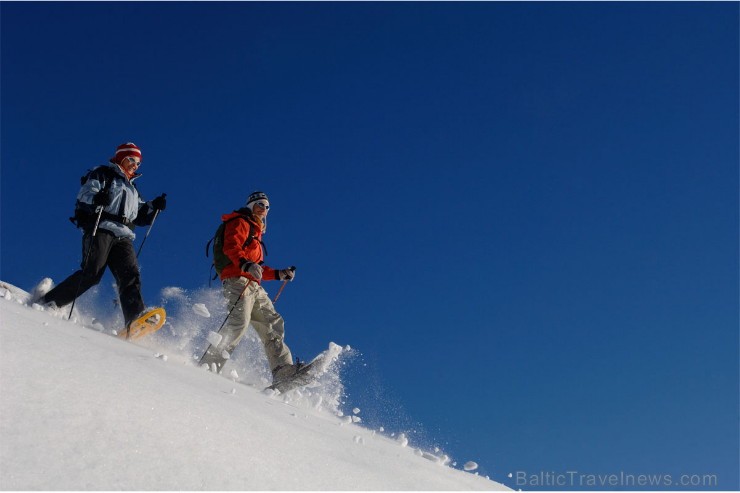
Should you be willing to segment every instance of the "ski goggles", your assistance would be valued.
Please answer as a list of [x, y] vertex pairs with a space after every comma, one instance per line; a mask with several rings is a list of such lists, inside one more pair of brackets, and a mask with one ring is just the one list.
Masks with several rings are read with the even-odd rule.
[[257, 206], [258, 206], [266, 210], [269, 210], [270, 206], [268, 202], [263, 200], [259, 200], [261, 201], [256, 201], [254, 205]]

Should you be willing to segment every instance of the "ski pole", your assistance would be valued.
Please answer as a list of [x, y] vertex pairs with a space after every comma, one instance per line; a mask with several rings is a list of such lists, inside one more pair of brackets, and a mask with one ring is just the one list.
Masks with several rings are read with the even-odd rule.
[[[160, 211], [161, 210], [157, 209], [146, 233], [138, 250], [136, 256], [138, 260], [138, 258], [140, 253], [143, 248], [145, 242], [149, 235], [158, 215]], [[161, 195], [166, 198], [166, 193], [165, 193]]]
[[[276, 303], [280, 296], [283, 290], [289, 281], [289, 279], [286, 279], [282, 284], [278, 292], [273, 300], [273, 304]], [[295, 271], [296, 270], [295, 266], [291, 266], [290, 270]]]
[[272, 302], [274, 303], [272, 304], [276, 303], [280, 296], [283, 290], [287, 284], [288, 282], [288, 280], [284, 280], [278, 292]]
[[244, 288], [237, 299], [232, 306], [223, 322], [219, 328], [219, 332], [225, 325], [228, 319], [233, 311], [234, 310], [248, 288], [252, 281], [251, 279], [248, 279], [248, 281]]
[[87, 265], [99, 224], [102, 214], [103, 210], [103, 206], [98, 206], [96, 210], [97, 210], [97, 215], [95, 224], [91, 235], [90, 242], [83, 260], [81, 275], [74, 298], [72, 304], [68, 318], [69, 321], [72, 316], [73, 311], [81, 286], [82, 282], [84, 278], [84, 272]]
[[[232, 306], [224, 320], [218, 330], [218, 333], [224, 327], [228, 319], [242, 297], [251, 283], [251, 279], [248, 279], [248, 281], [244, 288], [241, 292], [239, 296]], [[209, 343], [209, 346], [204, 353], [199, 362], [199, 365], [202, 364], [203, 360], [206, 356], [208, 354], [208, 350], [214, 345]]]

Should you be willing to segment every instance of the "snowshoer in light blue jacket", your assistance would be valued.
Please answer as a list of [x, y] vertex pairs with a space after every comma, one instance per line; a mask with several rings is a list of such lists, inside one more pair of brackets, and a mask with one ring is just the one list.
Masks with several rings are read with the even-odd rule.
[[[154, 201], [164, 202], [163, 198], [159, 197], [150, 202], [143, 202], [133, 181], [142, 176], [136, 172], [139, 164], [128, 174], [125, 167], [113, 161], [114, 157], [108, 166], [100, 166], [90, 171], [77, 196], [77, 206], [75, 218], [78, 223], [84, 229], [87, 222], [94, 221], [97, 215], [96, 209], [100, 205], [104, 206], [99, 228], [111, 232], [117, 237], [135, 239], [132, 226], [145, 226], [151, 223], [156, 210]], [[106, 190], [111, 203], [101, 205], [98, 195]]]
[[[109, 166], [100, 166], [90, 171], [83, 179], [82, 187], [77, 196], [77, 205], [73, 222], [83, 230], [83, 256], [81, 268], [53, 289], [35, 301], [42, 304], [52, 304], [61, 307], [71, 303], [91, 287], [99, 283], [107, 267], [111, 270], [117, 285], [126, 327], [145, 310], [141, 292], [140, 272], [133, 244], [134, 236], [133, 227], [151, 224], [157, 212], [165, 209], [166, 203], [164, 194], [147, 203], [141, 199], [133, 181], [140, 176], [137, 172], [142, 160], [141, 150], [133, 142], [119, 145]], [[93, 233], [99, 213], [100, 221], [97, 230]]]

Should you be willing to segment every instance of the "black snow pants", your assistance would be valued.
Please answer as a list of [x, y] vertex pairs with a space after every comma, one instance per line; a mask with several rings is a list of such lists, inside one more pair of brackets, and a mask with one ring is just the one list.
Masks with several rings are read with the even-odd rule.
[[[93, 238], [90, 232], [86, 232], [83, 237], [82, 248], [83, 259], [81, 269], [72, 274], [44, 296], [42, 302], [46, 303], [53, 302], [60, 307], [67, 305], [73, 301], [78, 290], [80, 295], [99, 283], [105, 271], [106, 265], [110, 270], [117, 283], [120, 301], [126, 326], [144, 311], [145, 307], [141, 293], [141, 286], [140, 273], [132, 240], [125, 238], [117, 238], [111, 233], [105, 230], [98, 229], [97, 234]], [[85, 262], [85, 256], [90, 245], [93, 241], [89, 257]]]

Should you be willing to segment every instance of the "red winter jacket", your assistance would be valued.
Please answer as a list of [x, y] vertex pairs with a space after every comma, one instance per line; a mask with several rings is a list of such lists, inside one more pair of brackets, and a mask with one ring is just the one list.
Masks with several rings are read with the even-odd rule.
[[[233, 262], [222, 269], [220, 276], [221, 280], [237, 277], [245, 277], [259, 283], [260, 281], [255, 279], [249, 274], [241, 270], [240, 266], [244, 260], [260, 264], [264, 261], [263, 246], [261, 242], [262, 228], [256, 221], [250, 217], [231, 220], [225, 226], [224, 234], [223, 253]], [[263, 264], [263, 271], [262, 280], [277, 280], [277, 271]], [[226, 222], [230, 219], [244, 215], [244, 210], [222, 215], [222, 221]], [[250, 228], [253, 237], [245, 246], [250, 235]], [[246, 210], [246, 216], [250, 216], [250, 211]]]

